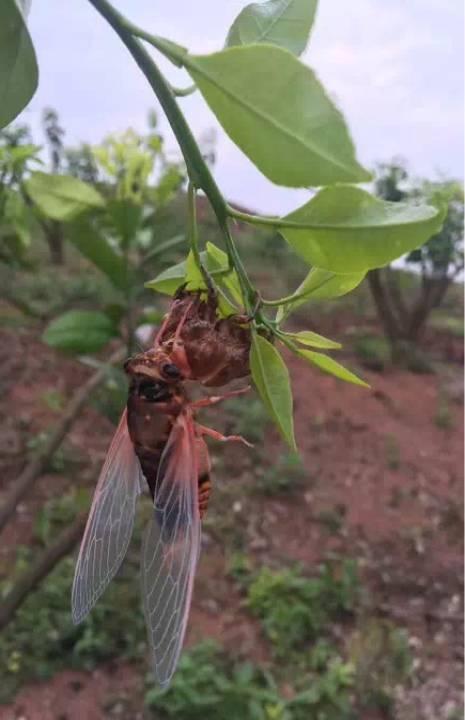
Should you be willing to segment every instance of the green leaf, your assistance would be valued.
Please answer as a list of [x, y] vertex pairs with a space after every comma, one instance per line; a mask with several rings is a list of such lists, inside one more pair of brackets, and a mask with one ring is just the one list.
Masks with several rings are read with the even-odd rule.
[[10, 223], [12, 228], [18, 237], [20, 243], [24, 249], [30, 245], [31, 235], [34, 229], [33, 216], [31, 210], [25, 201], [21, 193], [5, 186], [3, 190], [4, 205], [3, 203], [3, 219], [6, 223]]
[[95, 352], [103, 348], [109, 341], [118, 334], [116, 327], [108, 316], [104, 313], [91, 311], [69, 311], [54, 319], [48, 326], [42, 336], [43, 341], [51, 347], [68, 352], [81, 353]]
[[82, 212], [92, 208], [100, 208], [104, 206], [104, 199], [91, 185], [71, 176], [57, 175], [40, 172], [33, 172], [25, 184], [27, 192], [39, 209], [49, 218], [59, 221], [67, 221], [72, 219]]
[[163, 271], [155, 278], [149, 282], [145, 283], [145, 287], [169, 296], [173, 296], [178, 288], [183, 284], [186, 274], [186, 260], [183, 261]]
[[30, 101], [36, 90], [38, 82], [38, 68], [34, 49], [30, 35], [25, 22], [25, 3], [18, 3], [13, 0], [1, 0], [0, 5], [0, 128], [4, 127], [12, 121]]
[[94, 224], [85, 218], [79, 218], [71, 223], [68, 229], [68, 236], [70, 240], [83, 256], [89, 260], [108, 277], [114, 287], [124, 291], [127, 287], [129, 279], [124, 259], [120, 253], [110, 245], [108, 239], [97, 230]]
[[123, 247], [129, 246], [136, 234], [141, 222], [143, 209], [142, 205], [137, 204], [130, 199], [125, 198], [111, 199], [106, 206], [113, 225], [121, 239]]
[[332, 358], [322, 353], [306, 350], [297, 350], [295, 354], [310, 362], [321, 370], [338, 378], [347, 382], [369, 388], [369, 385]]
[[203, 276], [199, 267], [198, 266], [193, 254], [192, 250], [190, 250], [186, 260], [186, 270], [185, 281], [187, 284], [187, 290], [194, 290], [203, 289], [206, 287]]
[[247, 45], [258, 43], [268, 43], [282, 47], [299, 56], [305, 50], [313, 23], [317, 5], [317, 0], [268, 0], [268, 2], [250, 4], [242, 10], [230, 28], [226, 42], [226, 46]]
[[312, 331], [302, 331], [297, 333], [282, 333], [288, 338], [301, 344], [322, 349], [339, 349], [343, 346], [341, 344]]
[[290, 221], [312, 225], [311, 228], [298, 229], [289, 227], [280, 229], [281, 233], [296, 252], [309, 264], [338, 273], [354, 273], [380, 267], [421, 245], [439, 230], [445, 214], [430, 205], [384, 201], [359, 188], [351, 186], [336, 186], [323, 189], [305, 205], [284, 218]]
[[[207, 260], [207, 267], [209, 271], [227, 270], [228, 266], [228, 259], [227, 254], [211, 242], [207, 242], [206, 246]], [[239, 280], [236, 271], [234, 270], [216, 279], [218, 284], [229, 292], [234, 301], [241, 305], [243, 301]]]
[[[189, 281], [190, 289], [205, 289], [205, 284], [193, 261], [190, 253], [187, 259], [162, 272], [154, 279], [146, 283], [144, 287], [172, 296], [183, 283]], [[207, 241], [206, 250], [200, 253], [201, 260], [210, 272], [228, 270], [228, 259], [226, 253], [212, 243]], [[242, 297], [238, 278], [236, 272], [232, 271], [215, 279], [219, 287], [225, 289], [238, 304], [242, 304]], [[187, 260], [190, 264], [188, 271]], [[231, 312], [235, 309], [231, 308]]]
[[252, 339], [252, 344], [250, 358], [250, 364], [252, 376], [260, 396], [269, 414], [276, 424], [285, 440], [293, 450], [297, 450], [294, 436], [293, 421], [293, 401], [288, 370], [281, 356], [276, 348], [264, 338], [254, 333]]
[[281, 185], [296, 187], [325, 185], [337, 182], [356, 182], [370, 179], [370, 174], [359, 165], [355, 157], [354, 148], [342, 115], [329, 98], [313, 72], [286, 50], [265, 44], [230, 48], [207, 56], [185, 56], [185, 65], [208, 104], [229, 136], [270, 180]]
[[293, 295], [296, 299], [285, 304], [279, 307], [276, 317], [277, 322], [280, 322], [287, 317], [297, 308], [310, 300], [325, 300], [342, 296], [350, 292], [361, 283], [367, 273], [363, 270], [356, 273], [338, 274], [318, 268], [313, 268], [296, 290]]

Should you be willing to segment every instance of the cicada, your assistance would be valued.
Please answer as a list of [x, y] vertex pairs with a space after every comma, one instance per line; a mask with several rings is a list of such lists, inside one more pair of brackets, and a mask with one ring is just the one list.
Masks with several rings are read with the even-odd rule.
[[[172, 322], [172, 313], [168, 314], [152, 348], [129, 359], [124, 366], [130, 381], [127, 405], [112, 441], [98, 481], [77, 561], [72, 591], [72, 615], [74, 623], [80, 623], [87, 615], [118, 570], [126, 554], [133, 530], [138, 496], [148, 487], [153, 503], [153, 511], [143, 540], [141, 562], [143, 605], [155, 678], [161, 686], [167, 686], [175, 670], [183, 645], [200, 547], [202, 518], [207, 509], [211, 489], [209, 456], [204, 436], [222, 440], [238, 440], [249, 444], [239, 436], [225, 436], [198, 423], [195, 418], [196, 411], [247, 389], [190, 401], [184, 379], [193, 376], [182, 340], [182, 332], [192, 306], [187, 304], [173, 334], [165, 332]], [[174, 312], [179, 312], [175, 301]]]

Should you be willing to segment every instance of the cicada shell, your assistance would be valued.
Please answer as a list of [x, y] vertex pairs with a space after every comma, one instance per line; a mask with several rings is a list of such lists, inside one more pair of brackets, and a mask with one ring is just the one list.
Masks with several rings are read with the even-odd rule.
[[[75, 623], [82, 622], [118, 570], [125, 556], [132, 534], [138, 497], [147, 487], [153, 500], [153, 510], [143, 543], [141, 565], [143, 602], [155, 678], [161, 686], [167, 686], [175, 670], [183, 645], [197, 564], [200, 551], [201, 520], [207, 509], [210, 493], [210, 462], [204, 436], [208, 435], [221, 440], [244, 440], [234, 436], [226, 437], [195, 422], [196, 409], [219, 402], [221, 396], [208, 397], [190, 403], [185, 387], [183, 371], [173, 360], [166, 344], [157, 342], [151, 350], [129, 359], [124, 366], [130, 380], [128, 402], [112, 442], [98, 481], [77, 561], [72, 591], [72, 616]], [[182, 327], [180, 323], [175, 334], [174, 341], [178, 342]]]
[[249, 358], [251, 338], [248, 318], [240, 315], [233, 315], [224, 319], [218, 316], [217, 298], [211, 292], [204, 300], [200, 292], [179, 291], [175, 298], [167, 315], [159, 341], [184, 370], [185, 376], [198, 381], [207, 386], [218, 387], [226, 384], [233, 380], [246, 377], [249, 373]]

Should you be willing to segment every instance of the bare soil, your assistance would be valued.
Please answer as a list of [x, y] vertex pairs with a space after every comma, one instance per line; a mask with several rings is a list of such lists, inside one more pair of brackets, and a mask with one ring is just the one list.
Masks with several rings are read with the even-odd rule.
[[[395, 713], [398, 720], [446, 720], [453, 708], [461, 705], [463, 653], [462, 639], [463, 527], [463, 386], [458, 343], [435, 337], [433, 346], [444, 349], [442, 360], [449, 361], [438, 374], [418, 375], [396, 370], [380, 374], [363, 372], [372, 389], [366, 391], [325, 376], [293, 358], [288, 358], [293, 381], [297, 439], [306, 467], [306, 480], [296, 491], [280, 498], [259, 496], [241, 500], [241, 489], [254, 480], [252, 471], [245, 469], [241, 478], [216, 478], [218, 503], [230, 496], [231, 482], [237, 489], [237, 500], [219, 508], [212, 497], [213, 512], [223, 512], [245, 532], [246, 551], [258, 564], [301, 562], [309, 571], [331, 551], [358, 558], [370, 599], [370, 614], [391, 619], [408, 631], [415, 658], [414, 681], [399, 694]], [[59, 416], [44, 403], [44, 393], [54, 389], [68, 397], [90, 373], [85, 367], [44, 347], [32, 332], [0, 330], [0, 400], [2, 493], [13, 482], [24, 462], [26, 438], [49, 427]], [[100, 720], [104, 718], [143, 718], [141, 671], [128, 664], [113, 663], [91, 673], [63, 671], [47, 682], [36, 683], [21, 690], [13, 703], [0, 709], [0, 720]], [[240, 594], [225, 572], [225, 556], [219, 537], [207, 528], [189, 628], [188, 644], [209, 637], [218, 638], [238, 655], [266, 663], [268, 651], [257, 626], [241, 608]], [[73, 428], [68, 441], [87, 460], [79, 480], [86, 483], [102, 460], [112, 433], [112, 425], [89, 407]], [[69, 487], [69, 479], [55, 475], [44, 475], [2, 537], [0, 565], [4, 567], [14, 544], [27, 541], [34, 512], [44, 499]], [[243, 449], [226, 448], [225, 463], [230, 473]], [[277, 437], [271, 429], [265, 441], [271, 457], [276, 455]], [[438, 420], [438, 408], [446, 399], [448, 411], [447, 423]]]

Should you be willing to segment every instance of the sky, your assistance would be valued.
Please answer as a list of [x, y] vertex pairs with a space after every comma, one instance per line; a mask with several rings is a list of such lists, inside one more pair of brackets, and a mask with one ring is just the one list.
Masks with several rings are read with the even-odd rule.
[[[463, 0], [320, 0], [310, 43], [302, 59], [313, 68], [345, 116], [355, 142], [359, 159], [367, 168], [398, 155], [405, 158], [413, 175], [434, 178], [440, 173], [448, 177], [464, 178], [463, 104], [464, 100], [463, 56], [464, 10]], [[42, 109], [47, 106], [55, 107], [65, 128], [67, 144], [97, 143], [110, 132], [123, 132], [128, 126], [144, 132], [148, 110], [158, 107], [150, 87], [120, 41], [86, 0], [33, 0], [29, 24], [38, 57], [40, 71], [39, 90], [19, 119], [32, 125], [38, 142]], [[308, 191], [277, 187], [265, 178], [223, 132], [199, 93], [179, 101], [197, 138], [204, 139], [215, 132], [217, 161], [213, 172], [227, 199], [271, 215], [289, 211], [308, 200]], [[115, 0], [115, 5], [135, 23], [156, 34], [166, 37], [199, 54], [221, 49], [230, 24], [247, 2], [240, 0]], [[179, 86], [190, 84], [187, 75], [160, 57], [159, 64], [172, 83]], [[159, 108], [160, 128], [171, 156], [177, 156], [176, 142]]]

